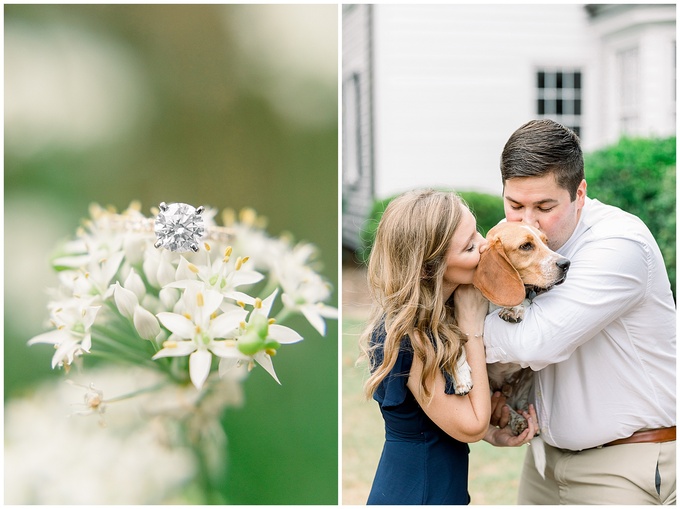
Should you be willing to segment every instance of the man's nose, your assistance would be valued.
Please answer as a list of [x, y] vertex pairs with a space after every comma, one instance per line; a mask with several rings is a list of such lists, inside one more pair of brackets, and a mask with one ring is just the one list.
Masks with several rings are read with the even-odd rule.
[[536, 216], [533, 212], [527, 210], [524, 213], [521, 220], [522, 223], [527, 224], [536, 228], [540, 229], [539, 222]]

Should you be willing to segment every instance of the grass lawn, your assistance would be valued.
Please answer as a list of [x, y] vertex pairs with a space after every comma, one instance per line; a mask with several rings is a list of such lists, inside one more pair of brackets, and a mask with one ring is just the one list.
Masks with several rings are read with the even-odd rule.
[[[348, 505], [364, 505], [366, 501], [384, 442], [383, 421], [376, 403], [364, 399], [362, 391], [365, 369], [365, 365], [356, 366], [356, 361], [359, 355], [358, 339], [364, 323], [358, 319], [344, 318], [342, 324], [342, 399], [342, 503]], [[519, 477], [526, 448], [496, 448], [482, 441], [471, 445], [469, 490], [472, 504], [483, 505], [509, 505], [516, 504]]]

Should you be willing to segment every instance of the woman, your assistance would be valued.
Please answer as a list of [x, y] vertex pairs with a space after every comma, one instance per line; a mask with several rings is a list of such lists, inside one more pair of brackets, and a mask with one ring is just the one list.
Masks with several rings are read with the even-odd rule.
[[[535, 433], [537, 420], [533, 410], [525, 416], [530, 424], [522, 435], [514, 437], [510, 431], [490, 426], [491, 406], [483, 340], [483, 327], [488, 303], [471, 284], [485, 240], [477, 231], [475, 218], [455, 193], [426, 190], [406, 193], [391, 202], [382, 216], [368, 266], [369, 289], [376, 303], [370, 325], [361, 339], [372, 372], [365, 385], [366, 394], [377, 400], [385, 421], [386, 441], [367, 504], [468, 504], [470, 499], [467, 491], [469, 443], [485, 438], [495, 445], [520, 445], [528, 442]], [[465, 395], [455, 394], [456, 386], [462, 379], [459, 374], [465, 357], [471, 371], [473, 386]]]

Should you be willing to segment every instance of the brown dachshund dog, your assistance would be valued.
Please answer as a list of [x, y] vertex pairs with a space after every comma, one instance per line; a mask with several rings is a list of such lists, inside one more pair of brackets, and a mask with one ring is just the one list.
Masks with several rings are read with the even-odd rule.
[[[498, 316], [509, 322], [520, 322], [523, 318], [525, 302], [529, 302], [537, 295], [565, 281], [570, 261], [548, 248], [546, 236], [536, 228], [517, 222], [505, 222], [497, 225], [487, 233], [488, 247], [481, 256], [480, 262], [476, 270], [473, 283], [494, 306], [490, 309], [502, 308]], [[533, 371], [515, 364], [495, 363], [487, 365], [491, 391], [502, 391], [511, 410], [510, 425], [516, 434], [520, 434], [527, 426], [525, 419], [516, 410], [528, 411], [528, 400], [533, 380]]]

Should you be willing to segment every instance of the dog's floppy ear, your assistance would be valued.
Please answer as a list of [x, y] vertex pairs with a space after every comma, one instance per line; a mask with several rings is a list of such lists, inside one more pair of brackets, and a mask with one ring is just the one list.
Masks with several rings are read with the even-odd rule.
[[522, 303], [526, 294], [524, 285], [516, 269], [512, 266], [503, 249], [501, 242], [494, 240], [486, 251], [481, 254], [480, 261], [474, 275], [473, 283], [489, 301], [498, 306], [505, 307], [513, 307]]

